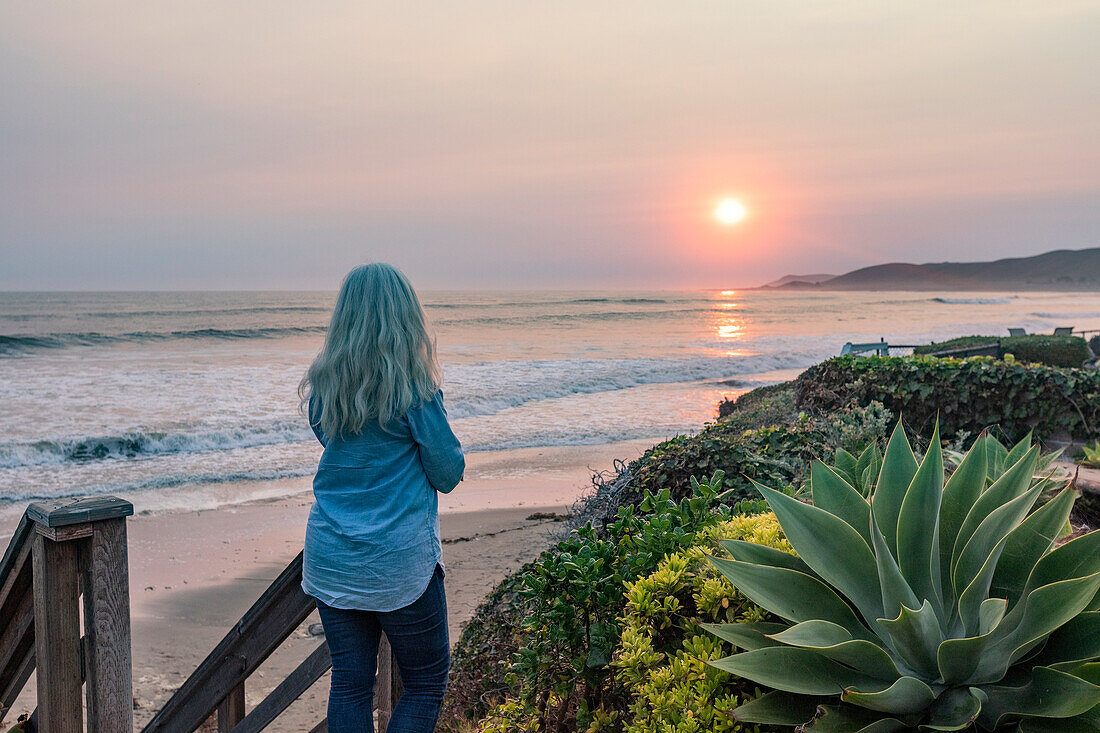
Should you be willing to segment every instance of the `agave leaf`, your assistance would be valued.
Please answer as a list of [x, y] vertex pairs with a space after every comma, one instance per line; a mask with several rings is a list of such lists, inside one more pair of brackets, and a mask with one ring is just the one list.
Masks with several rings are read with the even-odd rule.
[[988, 588], [992, 578], [996, 563], [1005, 542], [1003, 538], [1000, 543], [995, 547], [983, 566], [979, 569], [971, 583], [959, 593], [959, 597], [955, 611], [958, 615], [965, 638], [981, 635], [983, 622], [982, 609], [986, 601], [1002, 601], [1002, 611], [996, 622], [1003, 618], [1003, 599], [994, 599], [988, 598]]
[[782, 493], [757, 484], [777, 518], [789, 542], [803, 560], [824, 580], [853, 602], [869, 623], [882, 615], [881, 591], [878, 585], [875, 559], [863, 537], [845, 521], [821, 509], [803, 503]]
[[1054, 719], [1050, 718], [1026, 718], [1022, 720], [1018, 728], [1018, 733], [1082, 733], [1082, 731], [1100, 731], [1100, 705], [1080, 715], [1069, 718]]
[[834, 622], [850, 631], [856, 637], [866, 637], [867, 632], [847, 603], [831, 588], [816, 577], [787, 568], [762, 565], [712, 557], [711, 561], [726, 578], [742, 593], [755, 603], [774, 614], [793, 623], [814, 619], [822, 619]]
[[742, 653], [707, 663], [712, 666], [775, 689], [806, 695], [831, 695], [840, 693], [845, 687], [860, 685], [873, 685], [877, 682], [871, 678], [810, 650], [787, 646], [774, 646]]
[[986, 453], [987, 442], [983, 439], [978, 439], [973, 445], [946, 483], [941, 501], [939, 521], [940, 522], [941, 586], [945, 595], [944, 602], [949, 608], [955, 597], [954, 589], [950, 582], [951, 574], [950, 560], [957, 535], [968, 512], [984, 489], [987, 464]]
[[865, 498], [847, 481], [821, 461], [814, 461], [811, 467], [811, 491], [814, 506], [841, 518], [860, 534], [869, 546], [871, 543], [869, 524], [870, 506]]
[[971, 688], [961, 687], [955, 687], [944, 691], [929, 708], [928, 717], [920, 729], [930, 731], [955, 731], [967, 729], [977, 717], [981, 708], [981, 700]]
[[897, 528], [898, 563], [902, 574], [919, 599], [926, 599], [931, 601], [939, 619], [946, 624], [940, 580], [938, 520], [944, 484], [944, 472], [938, 423], [928, 450], [904, 497], [899, 516]]
[[1011, 607], [1019, 600], [1028, 575], [1040, 558], [1050, 550], [1069, 517], [1075, 499], [1075, 490], [1068, 486], [1056, 496], [1031, 514], [1010, 533], [993, 577], [990, 593], [1006, 599]]
[[1007, 602], [1002, 598], [991, 597], [982, 602], [979, 611], [980, 622], [979, 626], [978, 635], [983, 635], [988, 633], [1000, 623], [1004, 616], [1007, 606]]
[[1045, 555], [1035, 564], [1029, 576], [1022, 593], [1026, 596], [1029, 591], [1059, 580], [1089, 575], [1100, 571], [1100, 530], [1095, 530], [1062, 545]]
[[1007, 467], [1006, 460], [1008, 453], [1008, 449], [998, 440], [991, 435], [987, 435], [986, 439], [987, 445], [987, 476], [994, 481], [1001, 476]]
[[785, 624], [769, 622], [743, 622], [732, 624], [722, 624], [700, 623], [702, 628], [741, 649], [749, 651], [772, 646], [776, 646], [779, 644], [767, 636], [773, 633], [777, 633], [789, 627]]
[[893, 733], [906, 730], [907, 726], [904, 722], [895, 718], [884, 718], [881, 713], [867, 709], [848, 705], [825, 705], [818, 709], [817, 717], [809, 724], [799, 729], [799, 733], [857, 733]]
[[896, 561], [888, 549], [872, 512], [871, 519], [871, 532], [881, 591], [885, 618], [896, 618], [904, 605], [914, 609], [919, 606], [920, 602], [902, 575]]
[[874, 481], [881, 469], [882, 463], [882, 454], [876, 441], [874, 441], [866, 447], [859, 457], [856, 468], [856, 481], [854, 485], [865, 498], [869, 497], [873, 489]]
[[910, 666], [930, 679], [935, 678], [937, 671], [937, 650], [941, 641], [941, 629], [930, 601], [926, 600], [918, 611], [904, 606], [896, 619], [891, 620], [881, 619], [879, 625], [885, 637], [884, 641]]
[[894, 718], [881, 719], [859, 729], [856, 733], [892, 733], [905, 730], [907, 726], [900, 721]]
[[989, 729], [994, 729], [1011, 716], [1066, 718], [1083, 714], [1100, 703], [1100, 686], [1076, 676], [1045, 667], [1034, 667], [1029, 683], [1021, 686], [984, 685], [980, 688], [986, 697], [978, 718], [979, 724]]
[[863, 692], [852, 689], [846, 689], [841, 696], [842, 701], [881, 712], [905, 715], [916, 713], [926, 709], [936, 698], [936, 692], [924, 682], [914, 677], [906, 676], [898, 679], [887, 688], [870, 692]]
[[940, 672], [948, 684], [967, 683], [977, 684], [994, 682], [1002, 678], [1010, 665], [1021, 658], [1051, 633], [1081, 612], [1100, 588], [1100, 571], [1091, 575], [1056, 581], [1030, 592], [1002, 621], [991, 633], [986, 636], [947, 640], [941, 644], [938, 657]]
[[858, 467], [858, 459], [854, 455], [843, 448], [838, 448], [836, 452], [834, 461], [835, 465], [835, 470], [847, 480], [851, 485], [856, 486], [859, 474]]
[[[954, 579], [958, 562], [964, 548], [982, 522], [996, 509], [1011, 501], [1028, 490], [1034, 465], [1038, 452], [1038, 447], [1030, 451], [999, 478], [977, 499], [969, 511], [960, 528], [953, 547], [951, 563], [951, 577]], [[956, 591], [960, 590], [958, 584], [954, 584]]]
[[1013, 465], [1025, 454], [1032, 448], [1033, 431], [1029, 431], [1026, 435], [1013, 446], [1006, 454], [1004, 464], [1006, 468]]
[[1061, 456], [1064, 452], [1066, 448], [1059, 448], [1057, 450], [1041, 454], [1037, 464], [1037, 470], [1041, 472], [1047, 471]]
[[1028, 514], [1038, 496], [1040, 487], [1035, 487], [998, 507], [988, 514], [977, 527], [967, 543], [962, 549], [953, 572], [952, 583], [958, 595], [970, 584], [990, 558], [996, 566], [999, 556], [993, 556], [994, 549], [1003, 543], [1011, 531], [1018, 526]]
[[733, 718], [741, 722], [769, 725], [795, 726], [808, 722], [813, 718], [821, 698], [779, 691], [773, 691], [737, 707], [730, 713]]
[[877, 441], [872, 441], [862, 452], [858, 459], [856, 468], [859, 475], [868, 469], [872, 469], [876, 477], [881, 467], [882, 459], [882, 455]]
[[1100, 658], [1100, 612], [1082, 612], [1051, 633], [1043, 650], [1036, 659], [1036, 663], [1045, 666], [1067, 662], [1084, 662]]
[[740, 540], [722, 540], [719, 544], [730, 553], [734, 559], [742, 562], [786, 568], [809, 574], [814, 572], [796, 555], [768, 546]]
[[899, 419], [889, 441], [872, 499], [872, 509], [888, 546], [896, 560], [897, 556], [897, 533], [899, 513], [907, 490], [918, 469], [916, 460]]
[[880, 679], [892, 681], [900, 677], [901, 673], [887, 652], [879, 645], [865, 639], [854, 639], [850, 633], [841, 626], [826, 621], [813, 620], [803, 622], [780, 632], [770, 634], [770, 638], [787, 645], [813, 650], [829, 658], [847, 665], [859, 671]]
[[978, 527], [960, 555], [953, 579], [954, 587], [958, 597], [957, 611], [963, 626], [965, 636], [978, 635], [981, 624], [979, 610], [982, 602], [989, 597], [989, 588], [1009, 533], [1018, 526], [1030, 510], [1038, 496], [1040, 487], [1035, 487], [990, 513]]

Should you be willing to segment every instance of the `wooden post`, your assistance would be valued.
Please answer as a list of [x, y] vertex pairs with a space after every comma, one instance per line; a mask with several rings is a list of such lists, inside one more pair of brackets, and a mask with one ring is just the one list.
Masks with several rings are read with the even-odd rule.
[[[81, 698], [82, 680], [87, 680], [88, 728], [92, 733], [110, 733], [133, 730], [131, 648], [127, 554], [125, 518], [134, 512], [131, 503], [112, 497], [98, 497], [31, 504], [25, 515], [33, 523], [32, 572], [35, 657], [37, 676], [39, 729], [51, 733], [76, 733], [84, 730], [84, 712]], [[83, 584], [85, 639], [81, 647], [79, 595]]]
[[245, 683], [242, 681], [230, 690], [229, 695], [218, 705], [217, 712], [218, 733], [228, 733], [245, 718]]
[[133, 710], [128, 559], [125, 518], [98, 521], [93, 525], [91, 537], [84, 541], [81, 555], [84, 584], [86, 690], [88, 729], [90, 733], [109, 733], [133, 730]]
[[80, 733], [83, 729], [80, 630], [78, 602], [78, 567], [77, 546], [71, 542], [56, 542], [36, 533], [33, 542], [33, 576], [38, 708], [42, 730], [52, 733]]

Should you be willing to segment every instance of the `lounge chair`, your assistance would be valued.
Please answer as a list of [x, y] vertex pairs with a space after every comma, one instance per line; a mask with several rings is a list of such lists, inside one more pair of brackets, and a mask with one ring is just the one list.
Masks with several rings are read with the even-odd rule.
[[1010, 337], [1017, 337], [1026, 336], [1026, 330], [1022, 328], [1008, 328]]
[[1054, 331], [1053, 335], [1058, 336], [1071, 336], [1073, 332], [1073, 327], [1057, 327]]

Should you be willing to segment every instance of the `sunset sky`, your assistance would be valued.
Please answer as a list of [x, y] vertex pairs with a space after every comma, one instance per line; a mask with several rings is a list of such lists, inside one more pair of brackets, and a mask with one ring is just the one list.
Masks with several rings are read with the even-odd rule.
[[[1059, 0], [1028, 2], [717, 2], [527, 2], [520, 0], [444, 2], [265, 2], [12, 2], [0, 4], [0, 289], [333, 289], [348, 266], [371, 260], [390, 260], [425, 288], [669, 288], [750, 286], [788, 273], [837, 272], [886, 261], [976, 260], [1100, 245], [1100, 3]], [[741, 201], [748, 213], [738, 224], [721, 224], [714, 208], [728, 196]]]

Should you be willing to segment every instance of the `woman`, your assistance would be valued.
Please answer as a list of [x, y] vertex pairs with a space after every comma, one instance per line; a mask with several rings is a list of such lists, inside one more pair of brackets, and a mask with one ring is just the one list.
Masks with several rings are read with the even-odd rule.
[[376, 263], [355, 268], [347, 275], [340, 290], [323, 347], [300, 384], [299, 393], [313, 428], [324, 449], [313, 485], [316, 500], [307, 523], [302, 586], [316, 600], [333, 661], [327, 725], [332, 733], [373, 732], [373, 692], [380, 633], [387, 634], [405, 688], [388, 726], [391, 733], [426, 733], [434, 729], [445, 690], [449, 663], [449, 646], [436, 492], [448, 493], [461, 481], [465, 465], [461, 446], [449, 426], [440, 391], [440, 373], [419, 300], [405, 275], [391, 265]]

